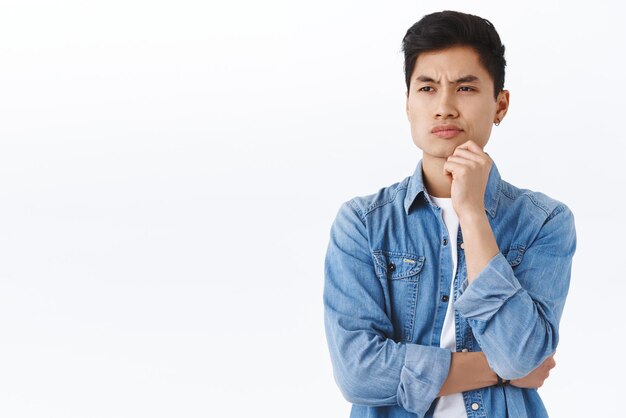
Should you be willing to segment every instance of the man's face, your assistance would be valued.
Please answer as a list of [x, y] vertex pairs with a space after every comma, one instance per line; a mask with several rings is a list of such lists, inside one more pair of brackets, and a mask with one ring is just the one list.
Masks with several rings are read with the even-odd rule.
[[426, 154], [437, 158], [446, 158], [454, 153], [455, 148], [471, 139], [482, 148], [487, 144], [494, 121], [503, 119], [508, 107], [509, 91], [499, 92], [498, 99], [494, 99], [493, 79], [479, 61], [479, 55], [471, 47], [457, 46], [451, 48], [423, 53], [418, 56], [411, 79], [406, 105], [407, 116], [411, 126], [411, 132], [414, 143]]

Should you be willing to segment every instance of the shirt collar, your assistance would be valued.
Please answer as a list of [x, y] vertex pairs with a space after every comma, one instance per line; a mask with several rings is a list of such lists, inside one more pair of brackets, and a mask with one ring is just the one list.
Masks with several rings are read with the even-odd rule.
[[[495, 163], [492, 159], [492, 164], [487, 183], [484, 198], [484, 206], [486, 211], [492, 218], [495, 217], [501, 188], [501, 178]], [[414, 173], [410, 178], [406, 196], [404, 202], [404, 207], [407, 214], [410, 208], [420, 192], [424, 192], [424, 198], [432, 205], [430, 198], [424, 185], [422, 167], [423, 159], [420, 159]]]

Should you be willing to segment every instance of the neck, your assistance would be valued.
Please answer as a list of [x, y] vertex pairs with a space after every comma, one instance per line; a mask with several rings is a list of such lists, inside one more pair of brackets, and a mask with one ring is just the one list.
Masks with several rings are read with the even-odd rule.
[[440, 158], [424, 153], [423, 158], [422, 169], [423, 181], [427, 191], [431, 196], [445, 198], [451, 198], [451, 188], [452, 178], [448, 175], [444, 175], [443, 171], [443, 167], [447, 160], [446, 158]]

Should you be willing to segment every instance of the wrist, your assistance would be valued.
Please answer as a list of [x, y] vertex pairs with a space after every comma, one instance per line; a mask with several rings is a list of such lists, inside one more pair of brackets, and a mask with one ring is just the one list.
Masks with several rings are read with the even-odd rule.
[[476, 362], [480, 364], [481, 369], [486, 371], [485, 378], [484, 376], [486, 386], [492, 386], [498, 384], [498, 375], [491, 369], [486, 357], [486, 355], [482, 352], [475, 352], [478, 356], [478, 361]]
[[486, 218], [486, 214], [484, 209], [480, 208], [475, 208], [463, 211], [458, 214], [460, 223], [464, 223], [466, 224], [475, 222], [483, 218]]
[[492, 375], [493, 375], [492, 377], [491, 386], [498, 385], [500, 381], [500, 379], [498, 375], [495, 372], [491, 371]]
[[496, 385], [499, 386], [505, 386], [510, 384], [510, 380], [503, 379], [498, 375], [496, 373], [497, 381]]

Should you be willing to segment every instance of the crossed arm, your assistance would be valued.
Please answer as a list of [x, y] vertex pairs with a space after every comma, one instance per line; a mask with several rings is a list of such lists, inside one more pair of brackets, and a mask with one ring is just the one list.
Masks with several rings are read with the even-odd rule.
[[[485, 213], [485, 211], [471, 213], [465, 212], [460, 218], [460, 222], [463, 234], [468, 283], [472, 284], [478, 275], [489, 263], [492, 258], [499, 253], [499, 249]], [[450, 368], [448, 375], [440, 391], [439, 396], [476, 389], [497, 384], [497, 375], [490, 367], [483, 352], [478, 353], [452, 353]], [[537, 388], [542, 386], [550, 371], [556, 364], [552, 354], [538, 367], [523, 378], [511, 380], [510, 385], [527, 388]]]
[[[352, 204], [345, 204], [339, 212], [333, 227], [326, 260], [324, 298], [326, 331], [335, 378], [346, 399], [352, 403], [373, 406], [396, 405], [422, 416], [436, 397], [493, 385], [497, 382], [496, 372], [504, 379], [510, 379], [512, 385], [523, 387], [539, 387], [554, 364], [552, 358], [558, 339], [558, 323], [565, 299], [574, 244], [573, 217], [564, 206], [550, 215], [554, 222], [548, 220], [534, 244], [525, 250], [525, 262], [518, 265], [515, 276], [507, 260], [499, 253], [493, 257], [457, 300], [455, 307], [469, 322], [483, 353], [452, 353], [444, 348], [397, 342], [385, 337], [393, 334], [393, 327], [384, 309], [384, 295], [377, 280], [372, 280], [372, 262], [365, 225]], [[465, 246], [472, 240], [472, 233], [467, 226], [463, 231]], [[545, 283], [548, 279], [554, 284], [548, 290], [537, 288], [535, 283]], [[512, 334], [519, 344], [510, 344]], [[556, 234], [563, 239], [554, 240]]]
[[[499, 252], [499, 249], [492, 230], [484, 211], [476, 212], [464, 212], [459, 219], [463, 233], [468, 283], [474, 282], [479, 274]], [[497, 375], [489, 366], [486, 356], [482, 353], [452, 353], [450, 368], [448, 375], [441, 389], [439, 396], [476, 389], [497, 384]], [[550, 371], [556, 364], [552, 354], [538, 367], [523, 378], [511, 380], [510, 385], [526, 388], [537, 388], [542, 386]]]
[[[483, 352], [454, 352], [451, 356], [451, 361], [448, 375], [438, 395], [443, 396], [465, 391], [474, 390], [497, 384], [497, 375], [491, 369]], [[522, 388], [540, 388], [549, 375], [550, 370], [555, 367], [556, 363], [552, 354], [537, 368], [523, 378], [511, 380], [509, 384]]]

